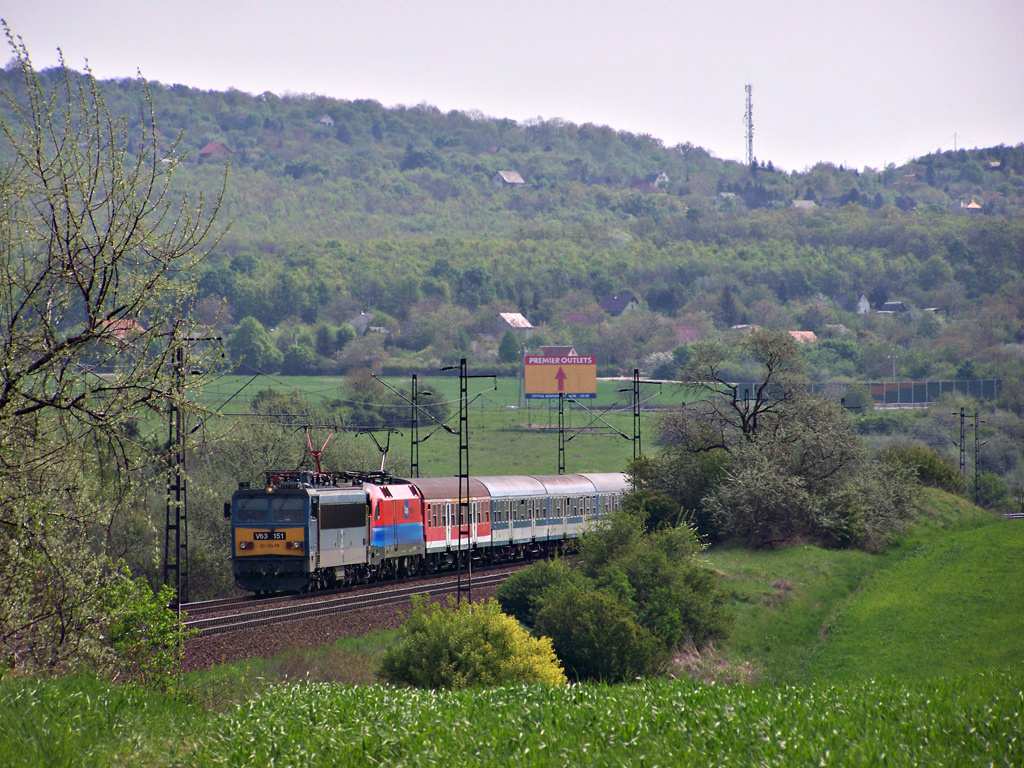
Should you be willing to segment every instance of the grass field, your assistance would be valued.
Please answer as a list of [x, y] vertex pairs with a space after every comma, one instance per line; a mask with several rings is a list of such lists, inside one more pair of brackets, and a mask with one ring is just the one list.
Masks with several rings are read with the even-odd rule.
[[1003, 521], [949, 495], [926, 490], [922, 520], [890, 551], [876, 555], [799, 546], [763, 553], [728, 547], [704, 553], [728, 585], [737, 619], [733, 638], [715, 652], [723, 667], [748, 664], [757, 671], [745, 685], [703, 684], [687, 679], [646, 681], [623, 686], [579, 685], [561, 689], [517, 687], [445, 693], [392, 690], [369, 684], [375, 657], [392, 639], [387, 635], [348, 640], [321, 649], [227, 666], [188, 678], [184, 700], [78, 677], [41, 682], [10, 677], [0, 682], [0, 764], [7, 766], [91, 765], [290, 766], [466, 764], [484, 766], [766, 765], [907, 766], [1024, 765], [1024, 551], [1024, 523]]
[[[558, 470], [558, 401], [521, 398], [517, 379], [497, 379], [497, 390], [492, 379], [470, 379], [467, 386], [470, 472], [476, 475], [505, 474], [555, 474]], [[564, 403], [565, 445], [565, 467], [567, 472], [623, 471], [633, 455], [632, 385], [630, 381], [599, 381], [597, 385], [597, 398]], [[344, 381], [341, 377], [259, 377], [225, 376], [206, 389], [200, 403], [225, 414], [225, 425], [249, 412], [248, 401], [261, 390], [270, 388], [283, 393], [298, 393], [315, 403], [343, 399]], [[459, 437], [440, 429], [426, 418], [420, 418], [419, 449], [420, 476], [451, 476], [459, 472]], [[452, 415], [447, 424], [458, 430], [459, 386], [458, 377], [442, 376], [418, 380], [419, 391], [428, 390], [442, 396], [449, 403]], [[401, 435], [392, 435], [388, 466], [397, 475], [410, 472], [411, 433], [403, 429]], [[671, 385], [644, 384], [640, 389], [645, 408], [669, 407], [680, 402], [680, 393]], [[643, 411], [640, 423], [641, 445], [648, 454], [653, 447], [654, 412]], [[384, 381], [408, 397], [411, 389], [409, 380], [392, 378]], [[325, 466], [331, 468], [329, 446], [324, 455]], [[381, 385], [381, 394], [391, 394]]]

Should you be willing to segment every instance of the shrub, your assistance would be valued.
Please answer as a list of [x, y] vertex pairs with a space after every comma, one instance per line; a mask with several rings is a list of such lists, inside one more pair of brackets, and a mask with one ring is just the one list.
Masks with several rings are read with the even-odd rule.
[[682, 510], [667, 494], [657, 490], [646, 488], [641, 488], [625, 495], [623, 499], [623, 509], [631, 513], [640, 515], [645, 521], [645, 525], [648, 530], [653, 530], [666, 525], [675, 525], [679, 523]]
[[464, 600], [458, 605], [425, 604], [424, 599], [413, 597], [413, 611], [402, 629], [401, 641], [383, 653], [377, 675], [387, 683], [427, 689], [459, 689], [472, 686], [497, 685], [516, 682], [561, 685], [566, 684], [566, 677], [558, 663], [549, 638], [533, 638], [510, 616], [503, 614], [496, 600], [471, 604]]
[[572, 585], [582, 587], [585, 583], [585, 578], [561, 559], [555, 559], [539, 562], [517, 572], [508, 578], [497, 590], [497, 599], [503, 611], [512, 616], [528, 627], [534, 627], [537, 613], [542, 606], [547, 590]]
[[636, 622], [630, 611], [613, 596], [601, 590], [582, 590], [576, 587], [569, 587], [551, 595], [537, 616], [535, 631], [551, 638], [555, 651], [569, 674], [577, 680], [601, 680], [607, 682], [620, 682], [661, 672], [667, 659], [664, 647], [649, 631]]
[[173, 688], [183, 651], [183, 640], [196, 632], [185, 629], [178, 616], [167, 607], [175, 597], [174, 589], [164, 584], [158, 593], [154, 593], [144, 578], [132, 579], [126, 569], [102, 589], [102, 598], [108, 617], [106, 639], [114, 653], [112, 667], [117, 677], [131, 679], [158, 690], [169, 690]]
[[714, 638], [725, 636], [729, 631], [730, 617], [725, 608], [725, 594], [717, 584], [714, 573], [695, 558], [704, 547], [691, 527], [664, 528], [652, 533], [645, 533], [642, 517], [623, 513], [612, 519], [605, 528], [586, 534], [581, 540], [581, 562], [584, 572], [593, 579], [598, 588], [614, 596], [623, 607], [632, 609], [636, 621], [657, 638], [668, 653], [688, 642], [701, 646]]
[[883, 462], [904, 467], [912, 472], [923, 485], [935, 487], [960, 496], [966, 496], [967, 489], [966, 480], [952, 460], [923, 445], [915, 443], [907, 443], [894, 446], [882, 452], [881, 458]]

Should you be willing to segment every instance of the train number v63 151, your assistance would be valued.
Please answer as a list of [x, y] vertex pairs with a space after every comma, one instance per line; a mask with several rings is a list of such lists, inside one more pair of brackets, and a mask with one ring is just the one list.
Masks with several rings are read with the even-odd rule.
[[255, 531], [252, 538], [256, 541], [282, 541], [286, 540], [286, 531]]

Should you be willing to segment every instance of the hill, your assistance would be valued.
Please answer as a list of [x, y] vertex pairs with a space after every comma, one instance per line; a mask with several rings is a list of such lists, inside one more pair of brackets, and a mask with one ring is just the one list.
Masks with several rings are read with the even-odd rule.
[[[497, 311], [523, 312], [537, 329], [529, 344], [573, 344], [597, 356], [609, 373], [664, 364], [682, 338], [707, 337], [745, 323], [838, 337], [814, 362], [823, 378], [881, 378], [891, 366], [893, 345], [905, 379], [995, 377], [1021, 357], [1011, 346], [1023, 341], [1024, 145], [935, 153], [899, 167], [850, 169], [823, 162], [796, 174], [779, 172], [768, 161], [751, 166], [719, 159], [692, 143], [668, 147], [651, 137], [557, 120], [520, 122], [473, 113], [296, 95], [222, 93], [150, 82], [149, 92], [167, 151], [187, 156], [174, 184], [207, 193], [218, 189], [227, 163], [230, 179], [218, 221], [228, 230], [199, 274], [199, 315], [229, 336], [247, 315], [269, 330], [280, 356], [247, 365], [272, 373], [336, 373], [385, 365], [398, 374], [468, 359], [478, 363], [495, 361], [502, 331], [492, 328]], [[112, 113], [129, 115], [128, 144], [146, 85], [137, 79], [101, 82]], [[603, 298], [629, 293], [645, 315], [633, 320], [601, 309]], [[378, 332], [347, 346], [336, 330], [363, 314]], [[877, 310], [887, 299], [899, 301], [908, 313], [900, 318], [857, 315], [861, 295]], [[21, 91], [15, 71], [0, 71], [0, 89], [17, 100]], [[524, 184], [505, 182], [498, 172], [515, 171]], [[956, 370], [970, 359], [974, 370]]]

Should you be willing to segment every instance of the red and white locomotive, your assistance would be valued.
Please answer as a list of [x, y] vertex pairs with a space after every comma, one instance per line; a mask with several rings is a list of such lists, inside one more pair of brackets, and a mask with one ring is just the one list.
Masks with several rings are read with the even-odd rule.
[[292, 591], [362, 582], [381, 577], [435, 571], [455, 565], [458, 552], [468, 553], [476, 561], [488, 562], [528, 557], [554, 552], [596, 520], [619, 508], [628, 483], [623, 473], [598, 473], [540, 476], [482, 476], [469, 478], [468, 506], [460, 506], [460, 477], [398, 479], [382, 473], [271, 471], [260, 489], [241, 484], [224, 510], [231, 521], [234, 577], [239, 587], [253, 592]]

